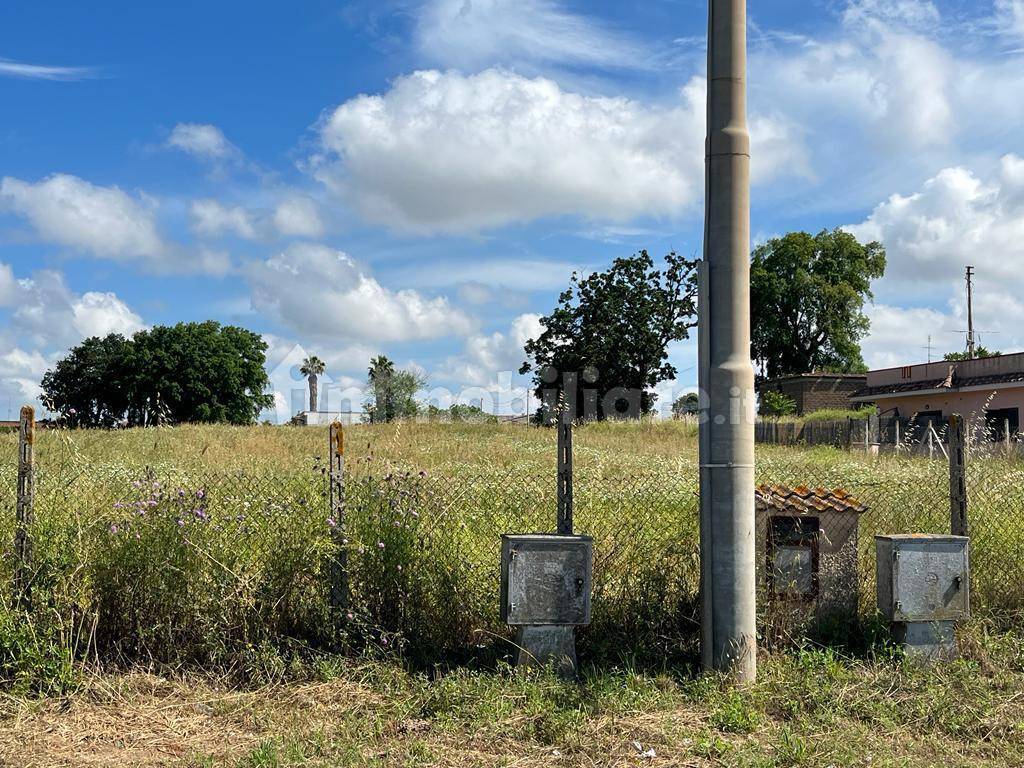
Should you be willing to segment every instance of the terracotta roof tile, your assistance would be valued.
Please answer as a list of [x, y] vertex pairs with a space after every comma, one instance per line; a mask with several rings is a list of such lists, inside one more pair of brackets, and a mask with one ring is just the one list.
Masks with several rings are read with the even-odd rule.
[[848, 492], [840, 488], [833, 489], [817, 488], [812, 489], [806, 486], [791, 487], [779, 484], [761, 484], [756, 490], [755, 496], [757, 509], [761, 511], [781, 511], [802, 514], [818, 512], [831, 512], [843, 514], [864, 514], [868, 509]]

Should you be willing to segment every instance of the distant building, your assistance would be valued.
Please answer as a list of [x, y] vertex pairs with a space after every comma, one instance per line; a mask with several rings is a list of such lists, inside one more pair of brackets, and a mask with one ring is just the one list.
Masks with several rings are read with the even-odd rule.
[[866, 387], [867, 375], [858, 374], [812, 373], [774, 379], [763, 382], [759, 388], [759, 392], [777, 391], [795, 400], [797, 415], [803, 415], [825, 409], [847, 409], [851, 407], [850, 396]]
[[952, 362], [947, 361], [878, 370], [868, 372], [866, 385], [850, 399], [855, 403], [876, 403], [880, 414], [898, 416], [905, 419], [916, 418], [918, 423], [947, 421], [952, 414], [956, 413], [980, 422], [983, 418], [996, 436], [1001, 436], [1008, 421], [1012, 435], [1019, 433], [1021, 412], [1024, 407], [1024, 352], [966, 361]]
[[363, 423], [368, 420], [368, 413], [360, 411], [319, 411], [315, 412], [301, 411], [289, 422], [294, 426], [328, 426], [335, 422], [339, 422], [345, 426], [350, 426]]

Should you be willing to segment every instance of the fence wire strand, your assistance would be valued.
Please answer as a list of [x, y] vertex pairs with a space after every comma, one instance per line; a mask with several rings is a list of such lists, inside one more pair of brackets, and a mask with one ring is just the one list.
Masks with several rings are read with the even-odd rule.
[[[149, 470], [96, 466], [74, 471], [41, 466], [37, 477], [34, 591], [57, 616], [98, 615], [92, 644], [118, 656], [216, 658], [226, 647], [255, 647], [284, 638], [317, 647], [346, 642], [397, 643], [424, 656], [464, 653], [507, 631], [499, 622], [500, 534], [554, 531], [557, 504], [555, 476], [461, 469], [450, 474], [369, 472], [365, 467], [346, 478], [345, 520], [332, 520], [325, 467], [297, 473]], [[576, 465], [574, 483], [576, 530], [594, 537], [594, 618], [582, 641], [595, 645], [640, 637], [658, 653], [694, 642], [699, 611], [699, 506], [696, 462], [688, 462], [676, 472], [613, 474]], [[874, 535], [898, 533], [949, 533], [949, 467], [942, 461], [893, 456], [869, 457], [827, 449], [775, 448], [759, 455], [757, 484], [845, 490], [867, 511], [833, 519], [823, 530], [818, 552], [822, 564], [821, 593], [839, 592], [861, 618], [874, 611]], [[973, 456], [968, 466], [973, 608], [976, 615], [1005, 619], [1024, 615], [1024, 463], [1014, 456]], [[0, 579], [11, 584], [15, 469], [1, 466]], [[351, 602], [344, 617], [331, 615], [329, 567], [338, 546], [347, 547]], [[767, 586], [768, 523], [758, 521], [759, 584]], [[773, 619], [762, 609], [762, 623], [768, 632]], [[845, 568], [843, 580], [825, 572]]]

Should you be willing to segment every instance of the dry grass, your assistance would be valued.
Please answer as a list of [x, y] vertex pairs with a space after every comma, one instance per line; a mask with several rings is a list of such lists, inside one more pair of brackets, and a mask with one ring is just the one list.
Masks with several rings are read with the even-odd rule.
[[589, 671], [580, 684], [565, 684], [544, 676], [527, 677], [463, 670], [429, 678], [387, 662], [328, 661], [316, 671], [319, 681], [235, 691], [204, 678], [171, 680], [140, 673], [88, 677], [77, 694], [42, 700], [9, 699], [0, 705], [0, 765], [23, 768], [49, 766], [167, 766], [261, 768], [352, 766], [665, 766], [1007, 766], [1024, 764], [1024, 671], [1020, 663], [1024, 642], [1012, 636], [988, 636], [972, 628], [962, 662], [931, 670], [903, 664], [883, 652], [869, 660], [844, 658], [823, 650], [764, 657], [759, 683], [739, 691], [716, 677], [689, 677], [683, 669], [649, 676], [618, 670]]
[[[105, 431], [43, 431], [37, 438], [37, 455], [40, 466], [87, 463], [147, 466], [202, 467], [210, 472], [271, 465], [285, 470], [308, 466], [313, 457], [324, 455], [327, 447], [327, 428], [249, 427], [186, 425], [177, 427]], [[523, 472], [542, 471], [552, 466], [555, 456], [555, 431], [518, 425], [417, 423], [413, 421], [376, 425], [357, 425], [346, 429], [347, 453], [352, 457], [368, 456], [429, 470], [469, 465], [500, 469], [514, 468]], [[684, 454], [688, 459], [696, 453], [696, 426], [676, 422], [650, 423], [593, 424], [577, 431], [577, 462], [595, 458], [616, 467], [667, 466]], [[16, 457], [16, 434], [0, 433], [0, 456]]]

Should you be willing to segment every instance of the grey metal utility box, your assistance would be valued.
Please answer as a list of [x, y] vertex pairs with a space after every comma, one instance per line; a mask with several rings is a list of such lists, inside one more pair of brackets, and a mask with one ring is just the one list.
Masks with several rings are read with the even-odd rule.
[[593, 558], [593, 539], [588, 536], [537, 534], [511, 534], [502, 536], [501, 571], [501, 619], [510, 626], [544, 625], [551, 626], [584, 626], [590, 623]]
[[908, 535], [876, 536], [877, 574], [877, 603], [880, 612], [893, 623], [954, 621], [969, 616], [969, 538], [943, 535], [912, 534]]

